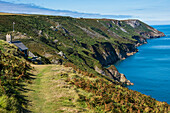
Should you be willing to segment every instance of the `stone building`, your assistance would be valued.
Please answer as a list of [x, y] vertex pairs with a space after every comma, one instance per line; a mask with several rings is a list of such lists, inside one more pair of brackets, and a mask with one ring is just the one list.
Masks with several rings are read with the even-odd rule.
[[7, 34], [6, 37], [6, 41], [12, 44], [13, 44], [18, 47], [21, 52], [27, 57], [28, 55], [28, 51], [27, 53], [28, 48], [20, 41], [12, 41], [12, 36], [9, 34]]

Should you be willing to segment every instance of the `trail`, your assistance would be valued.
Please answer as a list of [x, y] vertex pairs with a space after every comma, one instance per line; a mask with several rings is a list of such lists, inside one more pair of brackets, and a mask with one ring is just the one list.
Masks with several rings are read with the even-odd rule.
[[[71, 112], [79, 112], [80, 108], [76, 107], [76, 101], [77, 94], [75, 90], [68, 85], [65, 81], [64, 77], [62, 76], [60, 76], [64, 74], [67, 75], [66, 73], [70, 74], [70, 75], [75, 73], [72, 72], [72, 68], [67, 68], [63, 66], [59, 65], [34, 65], [32, 66], [36, 69], [33, 71], [32, 70], [32, 74], [35, 74], [32, 77], [33, 79], [31, 84], [29, 84], [25, 83], [27, 89], [29, 89], [31, 90], [24, 93], [22, 94], [25, 95], [27, 100], [29, 101], [29, 103], [26, 109], [34, 113], [58, 113], [62, 112], [66, 113]], [[70, 99], [71, 97], [71, 101]]]

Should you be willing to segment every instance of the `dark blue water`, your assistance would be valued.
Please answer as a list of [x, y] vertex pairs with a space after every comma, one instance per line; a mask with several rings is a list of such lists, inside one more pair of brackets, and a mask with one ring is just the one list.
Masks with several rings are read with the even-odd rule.
[[160, 26], [152, 26], [155, 28], [165, 33], [166, 37], [159, 38], [155, 39], [152, 39], [148, 40], [148, 44], [143, 45], [139, 47], [138, 46], [139, 52], [134, 55], [129, 57], [126, 59], [115, 64], [115, 65], [119, 71], [119, 72], [124, 73], [129, 80], [134, 83], [134, 86], [129, 86], [129, 89], [135, 90], [147, 95], [149, 95], [154, 98], [160, 101], [164, 101], [170, 104], [170, 25], [164, 25]]

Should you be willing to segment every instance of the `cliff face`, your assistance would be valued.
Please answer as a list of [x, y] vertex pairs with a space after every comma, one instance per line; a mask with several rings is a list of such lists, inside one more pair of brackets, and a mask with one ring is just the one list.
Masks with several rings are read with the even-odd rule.
[[[123, 83], [127, 85], [134, 85], [128, 80], [127, 80], [125, 75], [118, 72], [118, 71], [114, 65], [111, 64], [113, 64], [119, 60], [123, 60], [129, 56], [134, 54], [139, 51], [138, 50], [136, 47], [147, 43], [147, 40], [145, 39], [156, 38], [157, 38], [165, 36], [164, 33], [161, 32], [147, 25], [146, 26], [149, 30], [150, 31], [142, 32], [137, 31], [137, 33], [141, 35], [142, 36], [133, 36], [131, 37], [137, 41], [134, 41], [134, 43], [130, 44], [129, 44], [116, 42], [119, 44], [116, 46], [110, 43], [101, 43], [101, 45], [100, 46], [105, 45], [102, 50], [98, 49], [97, 48], [99, 45], [96, 47], [97, 46], [93, 46], [93, 50], [96, 55], [96, 59], [99, 60], [102, 65], [105, 66], [111, 65], [109, 68], [101, 70], [97, 67], [94, 69], [98, 72], [104, 75], [108, 76], [113, 79], [114, 79], [119, 82]], [[137, 20], [126, 20], [128, 21], [124, 21], [135, 29], [140, 26], [141, 26], [141, 23]], [[117, 22], [117, 25], [120, 26], [118, 23], [120, 22]]]
[[[0, 16], [0, 38], [4, 39], [3, 33], [5, 34], [12, 30], [10, 22], [21, 23], [16, 25], [16, 29], [20, 34], [26, 36], [23, 38], [16, 35], [14, 40], [20, 40], [28, 47], [30, 51], [51, 61], [51, 63], [66, 63], [68, 62], [73, 64], [79, 69], [90, 73], [97, 74], [101, 74], [109, 77], [119, 82], [129, 85], [132, 83], [126, 79], [125, 75], [119, 73], [117, 69], [113, 66], [106, 68], [105, 67], [113, 64], [119, 60], [122, 60], [138, 51], [136, 47], [141, 45], [147, 43], [146, 39], [152, 38], [156, 38], [160, 37], [165, 36], [163, 33], [147, 25], [139, 20], [125, 20], [101, 19], [86, 19], [82, 18], [78, 19], [69, 17], [49, 16], [41, 16], [37, 15], [31, 16], [32, 15], [26, 16], [16, 15], [18, 16]], [[63, 55], [59, 54], [62, 53]]]
[[157, 38], [165, 36], [165, 34], [159, 31], [152, 27], [145, 24], [138, 20], [125, 20], [127, 24], [128, 24], [135, 29], [136, 28], [140, 27], [141, 26], [143, 25], [141, 24], [145, 25], [146, 28], [150, 30], [150, 31], [137, 32], [139, 33], [139, 34], [143, 36], [143, 37], [148, 39], [151, 38]]
[[159, 38], [165, 36], [165, 34], [153, 28], [148, 27], [148, 29], [152, 30], [154, 32], [145, 33], [147, 32], [142, 32], [139, 34], [146, 38], [148, 39], [153, 38]]
[[[126, 57], [131, 55], [132, 54], [137, 52], [136, 45], [130, 44], [123, 44], [125, 43], [120, 44], [117, 46], [114, 45], [110, 43], [106, 42], [107, 43], [102, 43], [98, 45], [94, 45], [92, 46], [92, 50], [96, 56], [95, 58], [100, 61], [100, 63], [104, 66], [106, 66], [114, 63], [119, 60], [125, 59]], [[100, 49], [99, 46], [103, 48]]]

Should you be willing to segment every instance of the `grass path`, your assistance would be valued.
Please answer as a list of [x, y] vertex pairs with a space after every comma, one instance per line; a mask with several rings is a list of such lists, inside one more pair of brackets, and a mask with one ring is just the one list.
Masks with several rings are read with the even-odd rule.
[[63, 113], [75, 112], [73, 113], [87, 111], [86, 109], [82, 109], [82, 106], [76, 101], [78, 98], [78, 94], [73, 86], [68, 85], [65, 81], [66, 77], [71, 75], [75, 75], [75, 74], [72, 69], [72, 68], [65, 67], [60, 65], [34, 65], [32, 66], [36, 69], [35, 70], [31, 72], [36, 76], [31, 76], [35, 79], [33, 81], [32, 79], [32, 84], [26, 84], [26, 88], [31, 90], [22, 94], [25, 95], [27, 100], [30, 101], [28, 105], [27, 110], [28, 110], [34, 113], [56, 113], [65, 112]]

